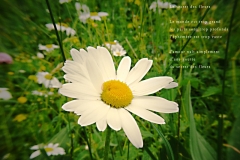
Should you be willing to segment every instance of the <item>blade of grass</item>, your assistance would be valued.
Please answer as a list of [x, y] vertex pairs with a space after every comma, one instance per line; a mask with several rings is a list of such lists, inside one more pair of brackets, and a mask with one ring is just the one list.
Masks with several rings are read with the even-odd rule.
[[193, 113], [191, 101], [191, 86], [190, 82], [188, 82], [184, 95], [182, 102], [182, 105], [185, 109], [187, 118], [190, 124], [190, 149], [191, 155], [193, 160], [215, 160], [216, 158], [216, 153], [209, 143], [199, 134], [196, 128], [196, 126]]
[[106, 135], [105, 144], [104, 156], [104, 160], [108, 160], [108, 153], [110, 146], [110, 142], [111, 132], [111, 128], [109, 127], [107, 127], [107, 131]]
[[159, 131], [159, 130], [153, 123], [152, 125], [157, 132], [163, 140], [164, 144], [166, 148], [167, 154], [168, 152], [168, 158], [169, 156], [170, 160], [174, 160], [174, 155], [171, 147], [168, 141], [165, 137], [161, 131]]
[[144, 149], [151, 158], [153, 160], [157, 160], [150, 150], [149, 149], [148, 147], [144, 147]]

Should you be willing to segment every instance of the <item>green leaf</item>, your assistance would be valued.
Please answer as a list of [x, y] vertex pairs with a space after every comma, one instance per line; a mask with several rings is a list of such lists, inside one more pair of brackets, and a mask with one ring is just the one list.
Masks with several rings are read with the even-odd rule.
[[221, 90], [221, 88], [219, 87], [211, 87], [207, 88], [207, 90], [203, 93], [202, 97], [208, 97], [212, 95], [218, 94]]
[[172, 149], [168, 141], [165, 137], [161, 131], [159, 131], [157, 127], [153, 124], [152, 125], [163, 140], [165, 146], [168, 154], [168, 158], [169, 156], [170, 160], [174, 160], [174, 157]]
[[191, 101], [191, 94], [190, 96], [191, 90], [191, 88], [190, 81], [187, 85], [187, 86], [183, 99], [183, 106], [185, 107], [187, 116], [190, 124], [190, 149], [191, 155], [193, 160], [215, 160], [216, 158], [216, 153], [209, 143], [200, 135], [196, 129], [196, 127], [193, 113]]
[[70, 139], [69, 132], [68, 130], [73, 128], [73, 124], [72, 126], [71, 124], [69, 128], [68, 126], [62, 129], [53, 137], [52, 136], [52, 140], [51, 138], [48, 143], [59, 143], [59, 146], [64, 147], [66, 147], [68, 143], [69, 145], [70, 143]]

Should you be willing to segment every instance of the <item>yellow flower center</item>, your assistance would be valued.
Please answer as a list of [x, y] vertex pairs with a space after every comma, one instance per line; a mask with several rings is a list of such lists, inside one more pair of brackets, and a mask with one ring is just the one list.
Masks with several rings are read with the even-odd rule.
[[131, 102], [133, 98], [133, 96], [132, 92], [128, 86], [124, 83], [119, 81], [120, 80], [109, 80], [111, 81], [104, 82], [102, 86], [102, 92], [101, 97], [102, 101], [114, 108], [122, 108], [128, 106]]
[[45, 148], [44, 148], [46, 152], [50, 152], [53, 151], [53, 148], [49, 148], [47, 147]]
[[90, 16], [98, 16], [98, 13], [96, 12], [92, 12], [91, 11]]
[[54, 77], [50, 74], [46, 74], [45, 77], [47, 80], [50, 80]]
[[119, 51], [115, 53], [118, 54], [116, 55], [121, 56], [121, 53]]
[[48, 48], [52, 48], [54, 46], [51, 44], [47, 44], [46, 47]]
[[25, 97], [19, 97], [17, 100], [18, 102], [23, 104], [27, 102], [27, 98]]

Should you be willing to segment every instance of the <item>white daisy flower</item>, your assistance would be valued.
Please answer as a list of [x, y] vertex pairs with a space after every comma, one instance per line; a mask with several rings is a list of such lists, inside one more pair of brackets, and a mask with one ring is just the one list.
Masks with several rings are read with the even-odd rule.
[[126, 53], [127, 52], [123, 49], [116, 49], [112, 51], [113, 55], [116, 56], [124, 56]]
[[12, 98], [12, 95], [11, 94], [8, 90], [8, 88], [0, 88], [0, 99], [8, 100]]
[[43, 96], [47, 97], [49, 95], [53, 95], [53, 92], [48, 92], [33, 90], [35, 91], [32, 91], [33, 96], [34, 95]]
[[66, 35], [68, 36], [71, 35], [69, 36], [74, 36], [76, 33], [77, 32], [73, 29], [69, 27], [68, 27], [64, 30], [66, 31]]
[[101, 21], [101, 17], [109, 16], [108, 15], [108, 13], [104, 12], [90, 12], [90, 10], [88, 6], [84, 4], [81, 4], [77, 2], [75, 3], [75, 7], [79, 15], [79, 18], [81, 22], [86, 23], [87, 19], [89, 19]]
[[49, 52], [57, 48], [59, 48], [59, 46], [54, 44], [50, 44], [44, 45], [40, 44], [38, 45], [39, 49], [40, 50], [44, 50], [48, 52]]
[[108, 49], [110, 49], [114, 56], [123, 56], [127, 53], [126, 52], [122, 46], [121, 46], [117, 40], [114, 40], [114, 42], [106, 42], [105, 44]]
[[65, 73], [64, 78], [72, 83], [65, 83], [59, 90], [60, 93], [68, 97], [75, 98], [77, 99], [69, 102], [68, 102], [61, 107], [66, 111], [74, 112], [78, 115], [81, 115], [77, 123], [83, 126], [87, 126], [96, 123], [97, 127], [99, 131], [104, 131], [108, 125], [114, 130], [118, 131], [118, 130], [123, 129], [128, 138], [134, 146], [138, 148], [143, 147], [143, 142], [140, 130], [136, 122], [133, 117], [129, 112], [131, 112], [148, 121], [159, 124], [165, 124], [164, 119], [151, 111], [166, 113], [171, 113], [178, 112], [178, 104], [160, 97], [148, 96], [147, 95], [155, 93], [167, 86], [173, 81], [173, 78], [166, 76], [156, 77], [141, 81], [152, 66], [152, 61], [145, 58], [139, 60], [134, 67], [130, 71], [131, 61], [131, 57], [125, 56], [121, 61], [116, 71], [113, 60], [109, 52], [106, 48], [102, 47], [92, 48], [94, 47], [88, 47], [86, 52], [83, 48], [79, 51], [75, 49], [71, 49], [71, 54], [74, 61], [67, 60], [62, 68]]
[[36, 76], [39, 84], [45, 84], [43, 85], [47, 88], [60, 88], [62, 85], [57, 78], [52, 76], [52, 75], [47, 72], [38, 72]]
[[[76, 32], [73, 28], [67, 26], [69, 25], [62, 23], [60, 24], [56, 24], [56, 27], [58, 31], [64, 31], [62, 32], [66, 31], [66, 35], [69, 36], [69, 35], [73, 36], [77, 33]], [[50, 23], [45, 25], [49, 30], [54, 30], [55, 29], [53, 24]]]
[[108, 13], [104, 12], [91, 12], [90, 15], [90, 19], [95, 20], [101, 21], [101, 17], [105, 17], [108, 16]]
[[54, 144], [53, 143], [49, 143], [49, 144], [44, 146], [40, 145], [35, 145], [30, 148], [32, 150], [37, 150], [31, 154], [30, 159], [32, 159], [40, 155], [41, 153], [40, 149], [42, 148], [47, 152], [45, 153], [49, 156], [54, 155], [64, 155], [65, 153], [64, 149], [60, 147], [58, 147], [59, 145], [58, 143]]
[[177, 6], [168, 2], [163, 2], [160, 0], [156, 1], [158, 2], [155, 1], [151, 3], [153, 4], [151, 4], [149, 9], [154, 11], [155, 12], [158, 7], [159, 11], [160, 13], [161, 11], [161, 9], [165, 9], [170, 8], [171, 5], [171, 9], [172, 8]]

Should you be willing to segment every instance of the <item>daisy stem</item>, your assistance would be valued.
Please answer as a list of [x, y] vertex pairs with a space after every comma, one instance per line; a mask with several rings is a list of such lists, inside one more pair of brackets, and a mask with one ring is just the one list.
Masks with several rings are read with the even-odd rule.
[[108, 160], [108, 153], [110, 146], [110, 142], [111, 130], [108, 126], [107, 129], [105, 143], [104, 157], [104, 160]]

